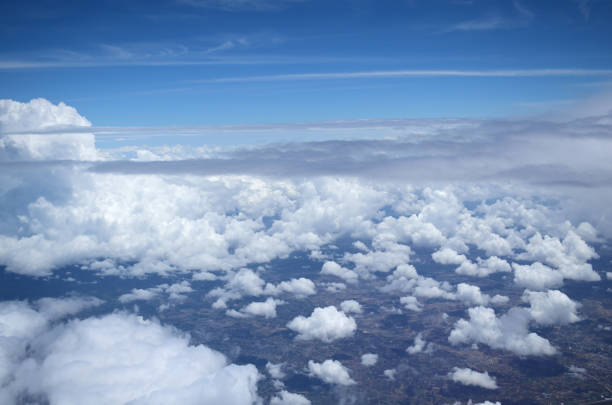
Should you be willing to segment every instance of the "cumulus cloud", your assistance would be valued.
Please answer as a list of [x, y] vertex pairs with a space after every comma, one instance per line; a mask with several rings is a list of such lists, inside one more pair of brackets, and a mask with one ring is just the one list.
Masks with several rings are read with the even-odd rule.
[[367, 367], [368, 367], [372, 366], [376, 364], [378, 360], [378, 355], [376, 354], [370, 353], [366, 353], [361, 356], [361, 364]]
[[[55, 105], [44, 99], [38, 98], [26, 103], [17, 102], [12, 100], [0, 100], [0, 161], [33, 160], [97, 160], [99, 157], [95, 147], [94, 135], [87, 132], [87, 128], [91, 126], [90, 122], [78, 113], [74, 108], [62, 103]], [[62, 128], [73, 129], [82, 128], [82, 133], [71, 132], [46, 134], [45, 130], [53, 129], [57, 130]]]
[[416, 297], [412, 296], [406, 296], [400, 298], [400, 303], [407, 309], [412, 311], [419, 312], [421, 311], [423, 307]]
[[362, 312], [362, 308], [358, 301], [352, 300], [346, 300], [342, 302], [341, 302], [340, 306], [342, 311], [345, 313], [350, 313], [361, 314]]
[[[51, 403], [166, 403], [180, 398], [183, 403], [207, 403], [250, 404], [258, 400], [256, 385], [259, 375], [253, 365], [239, 366], [228, 364], [223, 355], [204, 346], [189, 346], [189, 337], [173, 329], [134, 315], [115, 313], [96, 318], [76, 319], [52, 326], [47, 322], [61, 315], [73, 314], [77, 307], [83, 309], [93, 303], [93, 299], [78, 302], [69, 298], [64, 303], [57, 299], [40, 301], [40, 313], [24, 302], [0, 302], [0, 349], [3, 373], [0, 377], [1, 388], [0, 395], [4, 403], [14, 403], [17, 398], [25, 396], [40, 398]], [[233, 386], [232, 390], [219, 390], [219, 386]]]
[[383, 371], [383, 375], [389, 379], [391, 381], [395, 381], [395, 375], [397, 374], [397, 370], [395, 369], [386, 369]]
[[164, 296], [173, 303], [185, 301], [187, 293], [193, 292], [193, 289], [188, 281], [184, 280], [170, 285], [165, 283], [146, 289], [133, 288], [129, 293], [122, 294], [118, 299], [121, 303], [126, 304], [135, 301], [149, 301]]
[[495, 378], [490, 376], [487, 372], [480, 372], [473, 370], [469, 368], [462, 368], [454, 367], [453, 371], [449, 373], [449, 377], [454, 381], [460, 383], [464, 385], [468, 385], [481, 387], [487, 389], [497, 389], [498, 387]]
[[154, 299], [157, 295], [157, 291], [150, 289], [143, 289], [133, 288], [130, 293], [126, 293], [121, 295], [118, 299], [121, 303], [129, 303], [135, 301], [146, 301]]
[[508, 302], [510, 298], [498, 294], [492, 297], [487, 294], [483, 294], [478, 286], [471, 285], [466, 283], [461, 283], [457, 285], [457, 289], [455, 294], [455, 298], [463, 302], [467, 305], [478, 306], [484, 306], [490, 304], [504, 304]]
[[521, 356], [540, 355], [551, 355], [556, 353], [556, 349], [552, 346], [548, 340], [528, 330], [529, 323], [531, 319], [530, 312], [523, 308], [512, 308], [504, 315], [497, 317], [493, 309], [481, 306], [468, 308], [469, 320], [461, 319], [456, 323], [448, 338], [449, 342], [454, 345], [473, 342], [485, 344], [495, 349], [507, 350]]
[[279, 283], [276, 287], [276, 291], [280, 293], [288, 293], [293, 295], [297, 298], [303, 298], [312, 295], [316, 294], [316, 288], [314, 283], [308, 278], [301, 277], [297, 279], [292, 279], [288, 281], [283, 281]]
[[345, 268], [341, 266], [337, 263], [333, 261], [328, 261], [323, 264], [320, 274], [331, 275], [344, 279], [348, 283], [354, 284], [358, 281], [358, 277], [357, 273], [349, 269]]
[[328, 359], [322, 363], [318, 363], [311, 360], [308, 363], [309, 375], [317, 377], [329, 384], [334, 384], [346, 386], [356, 384], [356, 383], [350, 376], [349, 371], [340, 361]]
[[428, 354], [433, 351], [433, 346], [431, 343], [427, 343], [422, 337], [422, 333], [418, 333], [415, 337], [414, 344], [406, 349], [406, 352], [410, 354], [416, 354], [422, 352]]
[[300, 394], [292, 393], [285, 390], [281, 390], [278, 394], [271, 398], [269, 405], [309, 405], [312, 403], [307, 398]]
[[522, 300], [530, 304], [529, 312], [533, 320], [537, 323], [543, 325], [562, 325], [579, 321], [580, 319], [576, 312], [581, 305], [575, 302], [562, 292], [558, 290], [549, 290], [545, 292], [537, 292], [526, 290], [523, 295]]
[[457, 267], [455, 271], [457, 274], [468, 275], [478, 277], [486, 277], [493, 273], [504, 272], [511, 272], [511, 266], [507, 261], [496, 256], [492, 256], [484, 260], [478, 257], [476, 263], [466, 259]]
[[276, 364], [270, 362], [266, 362], [266, 369], [272, 378], [278, 379], [280, 380], [286, 377], [285, 373], [282, 370], [284, 363], [280, 363]]
[[514, 262], [512, 265], [514, 269], [514, 281], [518, 286], [528, 288], [534, 290], [539, 290], [557, 287], [563, 285], [563, 276], [559, 271], [551, 269], [551, 268], [539, 262], [536, 262], [529, 265], [520, 265]]
[[457, 253], [455, 250], [448, 248], [443, 248], [433, 253], [432, 256], [433, 260], [437, 263], [448, 265], [447, 264], [459, 265], [468, 260], [465, 255]]
[[299, 316], [290, 321], [287, 325], [288, 328], [298, 333], [295, 339], [306, 340], [318, 339], [328, 343], [338, 339], [349, 337], [353, 335], [357, 327], [355, 320], [351, 317], [342, 312], [337, 310], [334, 306], [323, 307], [316, 307], [309, 317]]
[[275, 318], [277, 315], [276, 310], [277, 306], [285, 303], [284, 301], [271, 298], [269, 298], [263, 302], [254, 302], [250, 303], [241, 310], [242, 313], [249, 315], [263, 316], [266, 318]]

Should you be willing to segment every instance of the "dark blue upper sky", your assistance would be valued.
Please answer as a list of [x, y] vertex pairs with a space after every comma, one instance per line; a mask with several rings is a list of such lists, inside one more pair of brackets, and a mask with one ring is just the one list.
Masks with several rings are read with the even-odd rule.
[[39, 96], [73, 105], [96, 125], [194, 125], [400, 117], [500, 116], [544, 111], [605, 90], [612, 80], [612, 0], [503, 1], [453, 0], [374, 1], [362, 0], [187, 0], [147, 1], [83, 1], [3, 1], [0, 6], [0, 97], [26, 101]]

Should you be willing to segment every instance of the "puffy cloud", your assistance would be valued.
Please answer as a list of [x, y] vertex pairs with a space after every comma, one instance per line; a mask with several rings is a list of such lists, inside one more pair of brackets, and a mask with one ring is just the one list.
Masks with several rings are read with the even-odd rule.
[[[445, 238], [443, 234], [431, 223], [424, 220], [419, 216], [415, 215], [411, 215], [410, 217], [400, 216], [397, 218], [391, 217], [387, 217], [377, 225], [376, 234], [378, 239], [383, 234], [387, 239], [391, 238], [396, 242], [411, 244], [418, 247], [435, 247], [444, 242]], [[373, 243], [377, 243], [376, 238]]]
[[422, 333], [418, 333], [415, 337], [414, 344], [406, 349], [406, 352], [410, 354], [414, 354], [423, 352], [428, 354], [433, 351], [433, 347], [431, 343], [427, 343], [422, 337]]
[[143, 289], [133, 288], [130, 293], [126, 293], [121, 295], [118, 299], [121, 303], [129, 303], [135, 301], [146, 301], [154, 299], [157, 295], [157, 291], [150, 289]]
[[372, 366], [376, 364], [378, 360], [378, 355], [376, 354], [370, 353], [366, 353], [361, 356], [361, 364], [367, 367], [368, 367]]
[[[483, 306], [488, 304], [491, 300], [491, 297], [487, 294], [483, 294], [478, 286], [471, 285], [466, 283], [461, 283], [457, 285], [456, 298], [457, 299], [463, 302], [467, 305]], [[503, 301], [502, 297], [498, 295], [497, 301]]]
[[346, 284], [342, 283], [332, 282], [328, 282], [330, 283], [321, 283], [320, 285], [324, 287], [328, 291], [334, 293], [347, 289]]
[[[259, 374], [253, 365], [241, 366], [229, 365], [223, 355], [204, 346], [189, 346], [189, 337], [173, 329], [134, 315], [115, 313], [96, 318], [76, 319], [50, 327], [49, 321], [99, 303], [96, 299], [70, 297], [65, 299], [46, 299], [37, 301], [39, 312], [24, 302], [0, 302], [0, 371], [0, 396], [4, 403], [14, 403], [17, 398], [26, 396], [39, 398], [52, 404], [85, 402], [95, 404], [120, 403], [166, 403], [180, 399], [182, 403], [206, 403], [251, 404], [258, 401], [256, 386]], [[224, 386], [232, 386], [232, 390], [219, 390]]]
[[535, 333], [529, 333], [528, 326], [531, 319], [530, 312], [522, 308], [512, 308], [505, 314], [498, 318], [493, 309], [480, 306], [468, 309], [469, 320], [461, 319], [457, 321], [448, 339], [452, 345], [474, 342], [485, 344], [495, 349], [502, 349], [510, 351], [522, 356], [539, 355], [551, 355], [556, 353], [556, 349], [545, 339]]
[[443, 248], [433, 253], [432, 256], [433, 260], [437, 263], [448, 265], [447, 264], [459, 265], [468, 260], [465, 255], [457, 253], [455, 250], [448, 248]]
[[276, 307], [285, 303], [284, 301], [271, 298], [269, 298], [263, 302], [253, 302], [244, 307], [241, 312], [245, 314], [252, 315], [263, 316], [267, 318], [275, 318], [277, 315], [276, 311]]
[[270, 405], [310, 405], [311, 403], [307, 398], [302, 395], [294, 393], [291, 393], [285, 390], [281, 390], [276, 396], [272, 397], [270, 401]]
[[529, 313], [534, 321], [542, 325], [561, 325], [576, 322], [580, 320], [576, 312], [581, 305], [573, 301], [566, 295], [562, 292], [557, 290], [549, 290], [545, 292], [524, 291], [522, 299], [530, 304]]
[[329, 384], [334, 384], [346, 386], [356, 384], [356, 382], [350, 377], [349, 370], [338, 361], [329, 359], [321, 363], [317, 363], [311, 360], [308, 363], [309, 375], [317, 377]]
[[316, 289], [315, 285], [311, 280], [307, 278], [302, 277], [297, 279], [292, 279], [288, 281], [282, 281], [276, 286], [276, 290], [280, 293], [281, 292], [292, 294], [298, 298], [304, 298], [304, 297], [316, 294]]
[[212, 307], [219, 308], [226, 308], [229, 301], [239, 299], [244, 296], [279, 295], [279, 294], [288, 293], [293, 295], [297, 298], [303, 298], [316, 293], [316, 288], [314, 284], [310, 279], [304, 278], [292, 279], [288, 281], [283, 281], [276, 285], [270, 283], [266, 283], [259, 273], [247, 268], [243, 268], [236, 272], [228, 272], [224, 279], [228, 280], [224, 286], [214, 289], [207, 294], [211, 297], [218, 297]]
[[588, 246], [575, 231], [569, 230], [563, 240], [547, 235], [543, 237], [539, 232], [530, 238], [528, 243], [525, 247], [525, 251], [516, 257], [523, 260], [538, 261], [554, 267], [567, 279], [589, 281], [599, 281], [600, 277], [592, 268], [591, 264], [587, 263], [587, 261], [598, 256], [592, 247]]
[[[87, 133], [86, 128], [91, 126], [90, 122], [79, 114], [74, 108], [61, 103], [55, 105], [44, 99], [38, 98], [26, 103], [17, 102], [12, 100], [0, 100], [0, 161], [29, 160], [95, 160], [99, 158], [95, 146], [94, 134]], [[75, 127], [82, 129], [82, 134], [72, 131]], [[67, 133], [58, 133], [57, 130], [63, 128], [67, 129]], [[53, 134], [44, 132], [50, 129], [55, 130]]]
[[407, 309], [412, 311], [419, 312], [421, 311], [423, 306], [419, 302], [417, 298], [413, 296], [406, 296], [400, 298], [400, 303]]
[[285, 378], [285, 374], [282, 370], [284, 363], [280, 363], [276, 364], [270, 362], [266, 362], [266, 369], [272, 378], [279, 379], [279, 380]]
[[345, 313], [352, 313], [361, 314], [362, 312], [362, 308], [360, 304], [357, 301], [353, 300], [346, 300], [342, 302], [341, 302], [340, 306], [342, 311]]
[[514, 262], [512, 265], [514, 269], [514, 282], [519, 286], [535, 290], [539, 290], [562, 286], [563, 284], [563, 276], [559, 271], [551, 269], [551, 268], [539, 262], [536, 262], [530, 265], [520, 265]]
[[334, 261], [328, 261], [323, 264], [320, 274], [331, 275], [344, 279], [347, 283], [355, 283], [358, 281], [358, 277], [357, 273], [349, 269], [342, 267]]
[[387, 377], [390, 381], [395, 381], [395, 375], [397, 374], [397, 370], [395, 369], [386, 369], [383, 371], [383, 375]]
[[290, 321], [287, 325], [288, 328], [298, 333], [295, 339], [304, 340], [318, 339], [328, 343], [341, 338], [349, 337], [353, 335], [357, 326], [355, 320], [351, 317], [338, 310], [333, 306], [323, 307], [316, 307], [309, 317], [299, 316]]
[[142, 289], [134, 288], [128, 293], [123, 294], [117, 299], [122, 303], [126, 304], [135, 301], [149, 301], [157, 298], [166, 293], [168, 299], [174, 302], [180, 302], [186, 299], [186, 293], [194, 292], [189, 282], [185, 280], [182, 281], [171, 285], [165, 283], [148, 289]]
[[[441, 282], [429, 277], [424, 277], [417, 274], [416, 269], [411, 265], [400, 265], [393, 273], [387, 277], [387, 284], [380, 288], [382, 292], [392, 292], [409, 293], [416, 297], [428, 298], [434, 298], [455, 299], [455, 296], [449, 283], [445, 281]], [[405, 301], [409, 303], [412, 299], [408, 297]]]
[[453, 371], [449, 373], [449, 377], [454, 381], [466, 385], [477, 386], [488, 389], [497, 389], [498, 387], [495, 378], [490, 376], [487, 372], [478, 372], [469, 368], [462, 368], [454, 367]]
[[[370, 277], [371, 273], [378, 272], [388, 272], [402, 264], [409, 262], [412, 251], [409, 246], [397, 244], [393, 241], [388, 243], [384, 240], [379, 240], [378, 243], [383, 250], [370, 251], [366, 253], [347, 253], [343, 256], [345, 261], [352, 262], [355, 266], [354, 271], [358, 274], [364, 277]], [[385, 236], [377, 234], [378, 237]]]
[[477, 264], [467, 259], [461, 263], [459, 267], [457, 267], [455, 271], [459, 274], [480, 277], [486, 277], [493, 273], [502, 272], [511, 272], [511, 265], [505, 260], [501, 259], [496, 256], [492, 256], [484, 260], [479, 257], [477, 259]]

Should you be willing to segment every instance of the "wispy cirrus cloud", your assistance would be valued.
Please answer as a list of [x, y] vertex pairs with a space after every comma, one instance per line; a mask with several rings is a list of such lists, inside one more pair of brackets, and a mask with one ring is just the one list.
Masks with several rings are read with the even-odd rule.
[[334, 72], [282, 74], [204, 79], [196, 82], [200, 83], [258, 82], [309, 80], [352, 79], [400, 78], [419, 77], [528, 77], [569, 76], [612, 76], [612, 69], [590, 69], [568, 68], [544, 68], [540, 69], [511, 69], [489, 70], [426, 70], [394, 70], [372, 71]]

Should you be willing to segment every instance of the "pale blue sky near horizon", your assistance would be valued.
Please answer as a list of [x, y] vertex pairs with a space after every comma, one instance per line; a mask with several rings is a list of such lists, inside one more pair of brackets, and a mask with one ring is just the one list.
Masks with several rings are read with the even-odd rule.
[[498, 117], [543, 112], [605, 90], [612, 83], [612, 0], [488, 1], [253, 0], [169, 0], [165, 1], [31, 2], [5, 1], [0, 7], [0, 97], [23, 101], [38, 97], [70, 104], [97, 126], [215, 125], [298, 122], [376, 118]]

